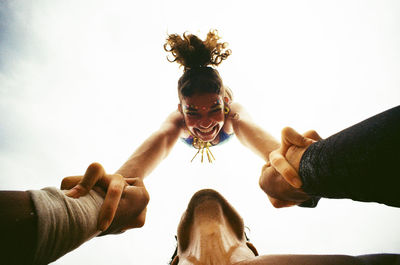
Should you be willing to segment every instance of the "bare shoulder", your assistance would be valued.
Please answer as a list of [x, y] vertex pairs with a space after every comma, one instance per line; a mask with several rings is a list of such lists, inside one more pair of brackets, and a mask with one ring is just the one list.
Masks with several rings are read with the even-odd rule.
[[236, 102], [234, 102], [229, 105], [229, 113], [227, 117], [226, 118], [225, 123], [223, 127], [224, 132], [231, 134], [233, 133], [233, 128], [232, 126], [235, 121], [236, 118], [239, 117], [239, 113], [241, 112], [243, 107], [238, 103]]
[[228, 118], [232, 123], [232, 121], [236, 121], [243, 118], [250, 119], [250, 118], [245, 108], [240, 104], [236, 102], [233, 102], [230, 106], [230, 112]]
[[239, 112], [243, 110], [244, 108], [240, 103], [236, 102], [232, 102], [230, 105], [231, 112]]

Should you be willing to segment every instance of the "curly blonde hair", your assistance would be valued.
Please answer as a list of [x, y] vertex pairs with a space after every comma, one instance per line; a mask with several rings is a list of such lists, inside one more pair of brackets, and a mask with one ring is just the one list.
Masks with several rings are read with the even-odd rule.
[[232, 51], [227, 49], [228, 43], [219, 41], [220, 37], [217, 30], [214, 29], [209, 31], [205, 40], [204, 41], [195, 35], [186, 32], [181, 35], [175, 34], [169, 34], [164, 45], [164, 50], [170, 53], [173, 58], [171, 59], [167, 56], [168, 61], [175, 62], [184, 67], [184, 72], [178, 82], [178, 89], [179, 97], [184, 96], [190, 96], [196, 93], [219, 93], [223, 92], [224, 96], [228, 91], [229, 95], [229, 98], [232, 98], [231, 91], [223, 86], [222, 80], [218, 72], [214, 67], [218, 66], [222, 61], [226, 59], [231, 55]]

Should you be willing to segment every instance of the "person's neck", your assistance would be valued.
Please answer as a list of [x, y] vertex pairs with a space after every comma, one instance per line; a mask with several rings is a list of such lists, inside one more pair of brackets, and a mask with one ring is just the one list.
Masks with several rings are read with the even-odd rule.
[[205, 265], [229, 265], [255, 256], [247, 246], [244, 238], [240, 238], [232, 226], [231, 221], [223, 210], [220, 203], [212, 199], [208, 200], [206, 199], [197, 205], [193, 213], [193, 222], [190, 227], [190, 232], [188, 238], [187, 246], [183, 252], [179, 253], [180, 261], [187, 260], [182, 264]]
[[235, 238], [234, 234], [225, 226], [217, 222], [211, 222], [196, 228], [195, 228], [192, 235], [193, 235], [190, 245], [186, 252], [188, 260], [194, 264], [211, 265], [216, 264], [223, 265], [232, 263], [231, 257], [233, 252], [240, 244], [239, 240]]
[[208, 215], [197, 216], [196, 220], [192, 226], [191, 237], [189, 245], [181, 257], [187, 259], [190, 263], [195, 265], [199, 264], [204, 265], [227, 265], [244, 259], [248, 257], [241, 258], [240, 255], [241, 251], [235, 251], [243, 245], [234, 232], [231, 227], [217, 210], [210, 215], [211, 206], [208, 210]]

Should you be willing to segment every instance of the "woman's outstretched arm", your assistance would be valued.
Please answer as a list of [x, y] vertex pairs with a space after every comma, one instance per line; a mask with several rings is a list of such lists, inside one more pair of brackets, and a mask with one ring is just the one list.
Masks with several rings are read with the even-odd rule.
[[[180, 111], [176, 111], [169, 115], [158, 131], [152, 134], [130, 157], [113, 176], [121, 176], [126, 180], [121, 183], [117, 178], [117, 183], [106, 191], [111, 195], [107, 196], [103, 204], [101, 213], [99, 217], [99, 227], [106, 228], [112, 221], [125, 186], [124, 182], [128, 182], [137, 179], [141, 181], [167, 156], [183, 131], [182, 117]], [[93, 188], [95, 181], [87, 181], [81, 176], [66, 178], [62, 182], [68, 182], [68, 187], [63, 187], [71, 190], [65, 195], [72, 197], [78, 198], [88, 193]], [[113, 182], [113, 179], [103, 171], [97, 175], [104, 178], [104, 182]], [[93, 168], [96, 168], [95, 163]]]
[[133, 178], [137, 177], [143, 179], [152, 172], [157, 165], [167, 156], [177, 141], [183, 130], [182, 115], [178, 110], [169, 115], [158, 131], [154, 132], [143, 144], [138, 147], [135, 151], [116, 173], [128, 178]]
[[276, 149], [280, 146], [279, 142], [271, 135], [262, 128], [253, 122], [248, 114], [245, 110], [240, 104], [236, 103], [231, 104], [230, 118], [232, 123], [232, 127], [235, 134], [241, 143], [245, 146], [249, 148], [255, 153], [268, 162], [270, 152]]

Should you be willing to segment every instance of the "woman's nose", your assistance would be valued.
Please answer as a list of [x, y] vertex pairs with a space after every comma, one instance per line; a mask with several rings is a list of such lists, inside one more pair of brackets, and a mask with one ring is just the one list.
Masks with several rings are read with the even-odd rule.
[[199, 127], [206, 129], [210, 127], [212, 124], [212, 120], [207, 117], [206, 117], [202, 119], [201, 119], [199, 123]]

